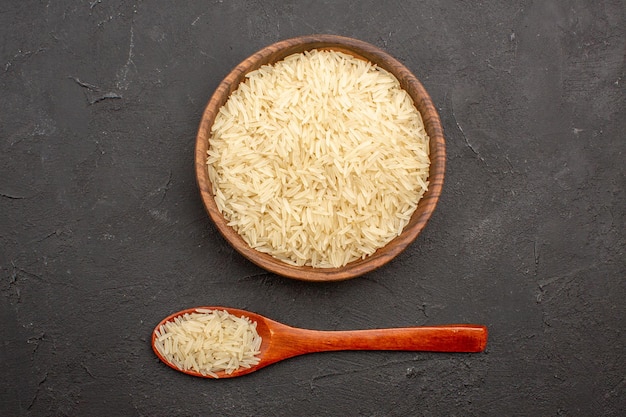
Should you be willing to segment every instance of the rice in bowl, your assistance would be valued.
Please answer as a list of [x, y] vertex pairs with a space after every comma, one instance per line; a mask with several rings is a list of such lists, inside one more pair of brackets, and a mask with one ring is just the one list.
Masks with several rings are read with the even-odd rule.
[[306, 265], [319, 268], [339, 267], [372, 254], [400, 234], [409, 221], [428, 185], [429, 165], [429, 139], [420, 115], [411, 98], [392, 74], [368, 62], [337, 51], [313, 50], [289, 56], [273, 65], [265, 65], [249, 74], [220, 109], [212, 126], [207, 162], [215, 203], [228, 223], [250, 247], [293, 265]]

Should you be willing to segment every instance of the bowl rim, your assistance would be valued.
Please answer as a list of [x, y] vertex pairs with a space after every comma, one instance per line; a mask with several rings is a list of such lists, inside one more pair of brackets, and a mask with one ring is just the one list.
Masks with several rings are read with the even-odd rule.
[[[414, 241], [425, 226], [437, 205], [442, 190], [445, 172], [446, 158], [445, 140], [439, 115], [430, 96], [415, 75], [403, 64], [383, 50], [367, 42], [343, 36], [326, 34], [300, 36], [279, 41], [263, 48], [246, 58], [230, 71], [220, 83], [209, 100], [203, 112], [196, 136], [195, 151], [195, 167], [197, 183], [205, 209], [220, 233], [233, 248], [251, 262], [268, 271], [284, 277], [307, 281], [338, 281], [358, 277], [381, 267], [386, 264], [402, 252]], [[265, 64], [276, 62], [292, 54], [314, 49], [330, 49], [346, 53], [367, 60], [392, 73], [400, 82], [403, 89], [409, 93], [416, 107], [420, 111], [430, 143], [429, 187], [420, 200], [411, 220], [400, 234], [370, 256], [349, 263], [342, 267], [334, 268], [316, 268], [308, 266], [294, 266], [252, 248], [243, 239], [227, 222], [218, 209], [214, 200], [206, 163], [212, 124], [219, 110], [247, 73]]]

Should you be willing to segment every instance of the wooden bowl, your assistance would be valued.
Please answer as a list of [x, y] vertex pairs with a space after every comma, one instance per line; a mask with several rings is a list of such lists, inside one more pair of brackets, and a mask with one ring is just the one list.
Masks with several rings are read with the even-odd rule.
[[[330, 281], [343, 280], [359, 276], [382, 266], [398, 255], [415, 239], [425, 226], [435, 208], [442, 190], [445, 170], [445, 142], [439, 116], [427, 92], [415, 76], [401, 63], [382, 50], [368, 43], [354, 39], [332, 35], [309, 35], [281, 41], [261, 49], [234, 68], [219, 85], [207, 105], [201, 120], [196, 140], [195, 155], [195, 164], [197, 180], [203, 202], [208, 213], [222, 235], [238, 252], [255, 264], [278, 275], [301, 280], [314, 281]], [[336, 50], [371, 62], [395, 75], [402, 87], [408, 92], [422, 116], [426, 131], [430, 139], [430, 157], [429, 188], [423, 196], [409, 222], [401, 234], [367, 258], [354, 261], [340, 268], [315, 268], [307, 266], [293, 266], [250, 247], [235, 230], [231, 228], [216, 206], [207, 169], [207, 154], [212, 125], [219, 110], [244, 78], [245, 74], [267, 64], [272, 64], [290, 55], [314, 49]]]

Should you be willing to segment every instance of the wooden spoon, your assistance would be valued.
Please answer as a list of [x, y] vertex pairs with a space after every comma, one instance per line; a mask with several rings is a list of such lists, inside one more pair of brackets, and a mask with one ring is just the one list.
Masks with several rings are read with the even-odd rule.
[[[342, 331], [325, 331], [296, 328], [280, 323], [255, 313], [233, 308], [217, 307], [196, 307], [202, 309], [223, 310], [238, 317], [247, 317], [252, 321], [257, 323], [257, 331], [262, 340], [260, 351], [260, 362], [250, 368], [240, 368], [229, 374], [217, 372], [218, 378], [229, 378], [245, 375], [282, 360], [309, 353], [328, 351], [353, 350], [388, 350], [411, 351], [452, 352], [483, 352], [487, 342], [487, 327], [480, 325], [463, 324], [397, 328]], [[157, 356], [166, 364], [174, 369], [190, 375], [211, 378], [211, 377], [192, 370], [183, 370], [170, 362], [155, 348], [156, 331], [165, 323], [187, 313], [197, 312], [195, 307], [177, 312], [163, 319], [155, 328], [152, 335], [152, 347]]]

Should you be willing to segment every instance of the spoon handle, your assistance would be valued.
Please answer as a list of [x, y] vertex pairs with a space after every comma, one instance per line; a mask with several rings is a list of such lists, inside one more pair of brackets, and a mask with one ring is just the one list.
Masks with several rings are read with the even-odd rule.
[[451, 325], [382, 329], [343, 331], [324, 331], [300, 329], [286, 326], [278, 331], [274, 336], [283, 338], [290, 351], [289, 357], [307, 353], [327, 351], [350, 350], [392, 350], [415, 351], [450, 352], [480, 352], [484, 350], [487, 342], [487, 327], [480, 325], [455, 324]]

